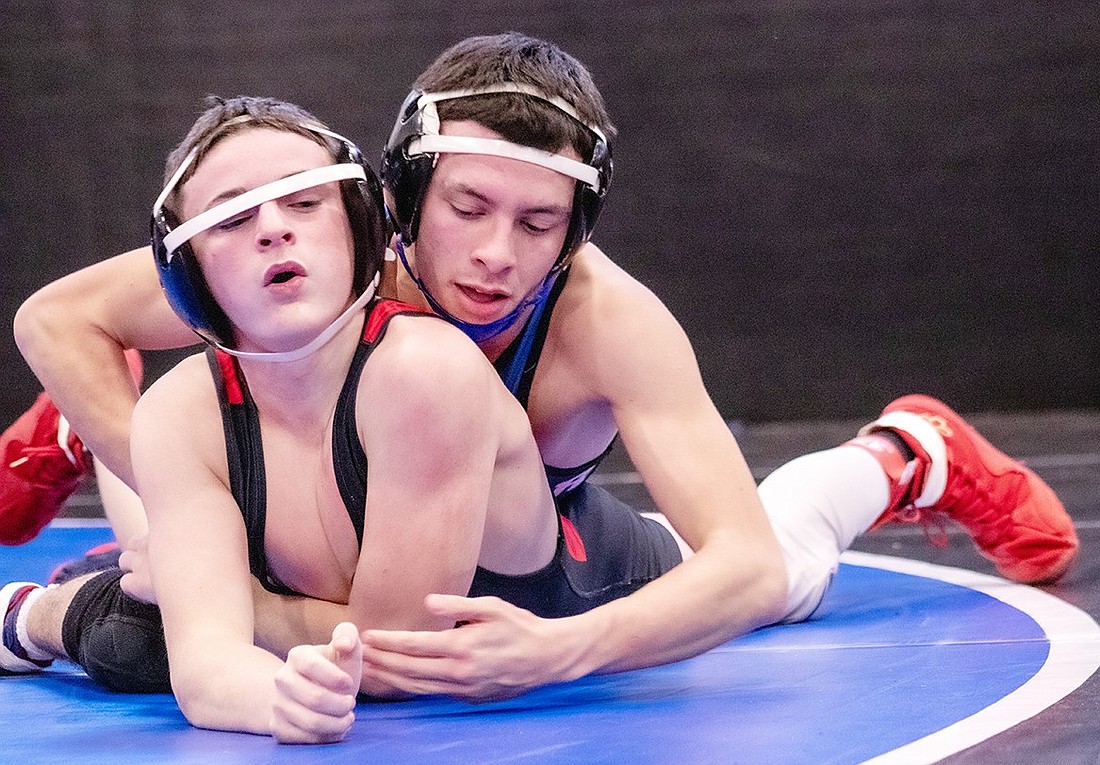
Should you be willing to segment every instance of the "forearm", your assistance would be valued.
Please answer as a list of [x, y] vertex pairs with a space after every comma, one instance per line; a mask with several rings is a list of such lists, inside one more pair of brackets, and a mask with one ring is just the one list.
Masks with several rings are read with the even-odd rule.
[[121, 480], [132, 487], [134, 482], [129, 450], [130, 420], [139, 392], [131, 376], [121, 343], [94, 327], [75, 322], [65, 308], [46, 291], [35, 294], [23, 304], [17, 313], [14, 325], [17, 344], [35, 374], [86, 446]]
[[302, 596], [276, 595], [264, 589], [257, 579], [253, 578], [252, 585], [255, 614], [255, 644], [284, 659], [292, 647], [305, 644], [321, 644], [327, 642], [335, 625], [343, 621], [349, 621], [349, 608], [344, 605]]
[[[275, 674], [283, 664], [277, 657], [259, 648], [243, 644], [231, 649], [222, 648], [215, 660], [204, 658], [191, 662], [184, 659], [171, 665], [173, 691], [180, 709], [191, 724], [201, 728], [271, 735], [271, 720], [275, 696]], [[210, 655], [209, 647], [199, 649], [206, 657]]]
[[714, 540], [680, 565], [633, 594], [566, 621], [566, 660], [559, 669], [562, 681], [592, 673], [610, 673], [658, 665], [694, 656], [782, 617], [786, 596], [786, 578], [779, 551], [750, 552], [745, 545]]

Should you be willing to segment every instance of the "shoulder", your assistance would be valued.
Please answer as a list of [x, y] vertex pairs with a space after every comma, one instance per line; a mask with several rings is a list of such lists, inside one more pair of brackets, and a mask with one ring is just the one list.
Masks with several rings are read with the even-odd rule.
[[141, 427], [150, 427], [160, 432], [158, 438], [179, 439], [196, 430], [204, 418], [216, 415], [220, 422], [220, 417], [213, 378], [205, 354], [200, 353], [187, 357], [155, 381], [141, 396], [135, 408], [132, 422], [136, 433]]
[[570, 269], [569, 280], [555, 310], [559, 346], [580, 363], [588, 365], [609, 361], [613, 364], [629, 363], [633, 358], [651, 358], [654, 351], [681, 352], [688, 340], [680, 324], [656, 294], [614, 262], [598, 248], [589, 243], [578, 253]]
[[613, 261], [595, 245], [588, 244], [577, 254], [570, 269], [569, 281], [562, 293], [563, 313], [574, 313], [589, 325], [585, 329], [596, 331], [609, 327], [617, 331], [653, 322], [678, 324], [662, 301], [652, 290]]
[[198, 467], [220, 476], [225, 470], [223, 426], [214, 383], [205, 355], [198, 354], [185, 359], [155, 381], [141, 396], [135, 408], [131, 422], [131, 453], [138, 482], [146, 486], [160, 485], [161, 479], [152, 473], [194, 474], [190, 471]]
[[384, 336], [372, 355], [371, 368], [399, 378], [446, 377], [451, 374], [468, 374], [492, 369], [487, 360], [475, 344], [457, 328], [437, 316], [421, 313], [399, 314], [390, 319]]
[[429, 315], [395, 315], [390, 321], [385, 335], [373, 351], [360, 380], [361, 400], [370, 401], [384, 396], [389, 402], [388, 410], [402, 410], [411, 416], [434, 416], [444, 409], [454, 409], [457, 402], [468, 408], [480, 401], [483, 409], [485, 398], [495, 393], [497, 388], [503, 390], [495, 371], [477, 346], [459, 330], [443, 320]]

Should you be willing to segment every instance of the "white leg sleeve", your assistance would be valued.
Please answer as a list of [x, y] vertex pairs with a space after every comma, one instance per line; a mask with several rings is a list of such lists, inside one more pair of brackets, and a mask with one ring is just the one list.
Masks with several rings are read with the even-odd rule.
[[888, 480], [877, 459], [862, 448], [841, 446], [828, 450], [809, 454], [792, 460], [771, 473], [759, 486], [759, 493], [782, 550], [789, 580], [786, 616], [779, 620], [784, 623], [801, 621], [809, 617], [819, 605], [837, 568], [839, 555], [885, 511], [889, 498]]

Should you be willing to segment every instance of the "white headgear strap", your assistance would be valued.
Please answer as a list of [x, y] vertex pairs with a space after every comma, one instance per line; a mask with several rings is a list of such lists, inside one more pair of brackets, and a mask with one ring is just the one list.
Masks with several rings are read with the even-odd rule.
[[316, 337], [304, 346], [294, 350], [283, 352], [248, 352], [228, 348], [218, 343], [214, 343], [219, 349], [233, 356], [244, 359], [268, 362], [291, 362], [299, 360], [311, 354], [323, 346], [367, 304], [373, 297], [380, 281], [381, 274], [379, 271], [362, 295]]
[[422, 115], [422, 134], [409, 143], [408, 153], [412, 155], [423, 153], [459, 153], [497, 156], [526, 162], [544, 167], [582, 182], [598, 193], [600, 189], [599, 172], [595, 167], [562, 155], [498, 139], [461, 136], [439, 135], [441, 121], [436, 106], [437, 102], [482, 95], [501, 93], [523, 93], [550, 103], [582, 124], [601, 139], [606, 140], [599, 128], [581, 121], [575, 109], [563, 99], [544, 94], [536, 88], [520, 83], [502, 83], [494, 86], [477, 89], [422, 94], [417, 103]]
[[[312, 187], [335, 181], [354, 179], [366, 180], [364, 168], [357, 163], [344, 163], [316, 168], [291, 175], [252, 189], [203, 212], [172, 229], [164, 238], [163, 242], [169, 263], [179, 247], [198, 234], [260, 204]], [[158, 214], [164, 201], [177, 179], [175, 176], [154, 205], [154, 215]]]

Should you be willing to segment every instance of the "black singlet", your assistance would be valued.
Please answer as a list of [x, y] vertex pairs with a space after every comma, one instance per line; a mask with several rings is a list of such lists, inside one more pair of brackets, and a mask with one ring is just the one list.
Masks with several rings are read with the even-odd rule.
[[[477, 567], [469, 595], [495, 595], [542, 616], [553, 617], [579, 613], [630, 593], [670, 569], [682, 560], [674, 539], [660, 524], [644, 518], [600, 488], [584, 484], [556, 498], [559, 520], [558, 547], [554, 559], [541, 570], [518, 576], [503, 575]], [[268, 565], [264, 546], [266, 519], [266, 481], [258, 413], [236, 359], [222, 351], [208, 350], [208, 357], [217, 388], [224, 426], [231, 491], [240, 508], [246, 525], [251, 573], [272, 593], [299, 594], [275, 578]], [[383, 340], [390, 320], [396, 314], [438, 318], [396, 301], [376, 299], [368, 308], [362, 338], [355, 353], [334, 414], [332, 443], [335, 478], [361, 548], [363, 540], [366, 497], [366, 460], [355, 423], [355, 400], [361, 373], [374, 347]]]
[[[531, 387], [548, 331], [554, 307], [566, 283], [570, 271], [566, 270], [558, 275], [545, 302], [529, 316], [522, 331], [493, 363], [505, 385], [527, 410]], [[544, 464], [548, 480], [555, 497], [577, 488], [586, 481], [612, 449], [614, 444], [613, 438], [604, 451], [592, 459], [574, 467], [564, 468]]]

